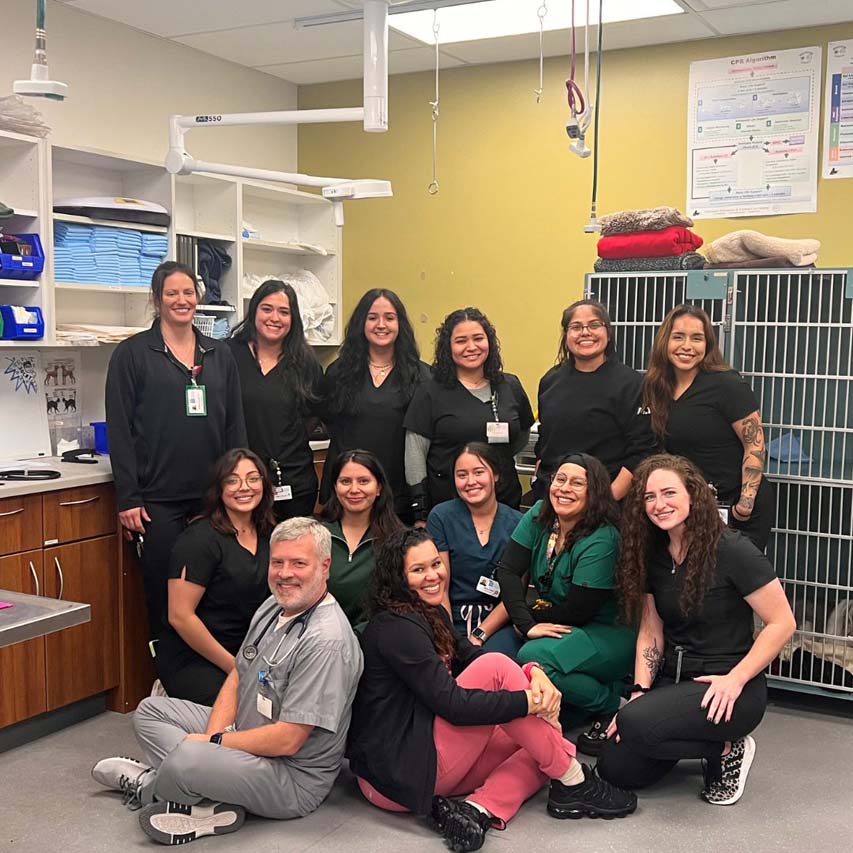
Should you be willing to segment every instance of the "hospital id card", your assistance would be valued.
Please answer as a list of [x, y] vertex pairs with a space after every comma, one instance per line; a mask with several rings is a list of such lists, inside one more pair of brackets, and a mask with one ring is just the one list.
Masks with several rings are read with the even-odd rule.
[[717, 505], [718, 512], [725, 525], [728, 525], [730, 520], [730, 507], [726, 505]]
[[204, 385], [191, 384], [186, 386], [186, 412], [187, 416], [196, 417], [207, 416], [206, 397], [206, 389]]
[[273, 716], [273, 707], [272, 700], [268, 697], [259, 692], [257, 695], [257, 711], [264, 717], [271, 720]]
[[495, 598], [500, 597], [500, 584], [492, 578], [485, 576], [481, 576], [476, 586], [477, 591]]
[[508, 422], [495, 422], [491, 421], [486, 423], [486, 430], [487, 442], [490, 444], [508, 444], [510, 439], [509, 432], [509, 426]]
[[292, 487], [288, 485], [279, 485], [274, 487], [274, 501], [279, 501], [292, 500], [293, 497], [292, 492]]

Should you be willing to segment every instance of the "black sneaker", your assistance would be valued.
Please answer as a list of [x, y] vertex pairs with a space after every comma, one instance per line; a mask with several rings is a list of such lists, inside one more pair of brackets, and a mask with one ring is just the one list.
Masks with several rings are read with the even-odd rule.
[[606, 732], [614, 715], [613, 714], [595, 720], [587, 731], [582, 733], [577, 737], [576, 744], [578, 751], [591, 756], [598, 756], [607, 738]]
[[637, 798], [634, 793], [617, 788], [599, 777], [596, 770], [583, 763], [584, 782], [570, 786], [564, 785], [558, 779], [551, 780], [547, 807], [547, 811], [551, 816], [559, 819], [588, 817], [610, 819], [617, 817], [624, 817], [634, 812], [637, 805]]
[[743, 794], [746, 780], [754, 758], [756, 748], [754, 740], [750, 735], [733, 742], [729, 753], [721, 757], [721, 781], [710, 782], [706, 773], [706, 785], [700, 793], [701, 798], [710, 804], [717, 805], [731, 805], [737, 802]]
[[245, 809], [240, 806], [217, 802], [204, 801], [192, 806], [173, 802], [159, 801], [143, 808], [139, 814], [139, 822], [142, 829], [150, 838], [162, 844], [169, 845], [185, 844], [204, 836], [225, 834], [237, 831], [243, 825], [245, 818]]
[[486, 832], [491, 828], [492, 818], [464, 800], [453, 804], [453, 808], [446, 816], [444, 831], [445, 840], [450, 849], [459, 853], [463, 851], [474, 851], [480, 849], [483, 845]]
[[431, 811], [427, 816], [427, 823], [429, 827], [443, 836], [448, 816], [456, 810], [457, 803], [454, 801], [441, 796], [435, 795], [432, 801]]

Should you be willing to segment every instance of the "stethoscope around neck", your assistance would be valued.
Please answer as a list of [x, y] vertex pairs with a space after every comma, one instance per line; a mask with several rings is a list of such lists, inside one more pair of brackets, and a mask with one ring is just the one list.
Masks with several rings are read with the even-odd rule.
[[[288, 655], [286, 654], [280, 659], [275, 659], [284, 641], [296, 625], [300, 626], [297, 641], [302, 637], [308, 626], [311, 617], [327, 595], [327, 591], [324, 591], [320, 598], [306, 610], [297, 616], [288, 624], [270, 657], [263, 656], [263, 659], [270, 671], [280, 665]], [[248, 661], [252, 661], [257, 657], [260, 643], [273, 624], [279, 617], [282, 611], [277, 609], [253, 642], [243, 648], [242, 655]]]

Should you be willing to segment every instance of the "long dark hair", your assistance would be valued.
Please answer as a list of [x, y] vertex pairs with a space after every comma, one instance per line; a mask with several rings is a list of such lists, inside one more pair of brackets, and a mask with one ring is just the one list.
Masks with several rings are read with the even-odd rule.
[[464, 321], [478, 322], [485, 332], [489, 346], [489, 353], [483, 366], [485, 378], [494, 386], [503, 382], [503, 367], [500, 344], [495, 328], [479, 309], [471, 307], [456, 310], [448, 314], [436, 331], [433, 371], [434, 379], [447, 387], [453, 387], [457, 380], [456, 366], [452, 359], [451, 340], [455, 327]]
[[325, 521], [340, 521], [344, 511], [336, 494], [335, 485], [344, 466], [351, 462], [364, 466], [374, 476], [380, 487], [380, 492], [370, 510], [370, 524], [373, 536], [380, 541], [403, 527], [394, 511], [394, 496], [386, 474], [378, 458], [370, 451], [355, 449], [340, 453], [332, 463], [330, 475], [330, 481], [333, 487], [329, 499], [325, 505], [322, 516]]
[[441, 606], [427, 605], [408, 585], [405, 570], [405, 556], [410, 549], [433, 539], [424, 528], [403, 528], [385, 539], [376, 550], [376, 559], [368, 599], [368, 610], [371, 617], [387, 610], [396, 614], [418, 614], [425, 619], [433, 632], [435, 649], [440, 656], [450, 660], [454, 656], [456, 638], [446, 618], [441, 614]]
[[671, 470], [682, 480], [690, 498], [690, 512], [684, 523], [685, 564], [681, 577], [679, 605], [683, 615], [698, 611], [716, 567], [718, 545], [724, 529], [713, 492], [695, 465], [685, 458], [667, 454], [657, 454], [646, 459], [635, 469], [631, 486], [623, 505], [620, 554], [616, 574], [616, 587], [624, 617], [629, 623], [638, 624], [642, 613], [644, 598], [647, 592], [647, 567], [654, 549], [668, 542], [668, 534], [653, 524], [646, 514], [644, 497], [649, 476], [656, 470]]
[[399, 296], [394, 291], [384, 288], [373, 288], [363, 294], [353, 311], [347, 324], [344, 338], [336, 364], [337, 375], [334, 387], [329, 388], [327, 405], [331, 414], [352, 412], [356, 398], [368, 372], [369, 348], [364, 332], [366, 319], [374, 302], [380, 298], [386, 298], [392, 305], [398, 317], [398, 335], [394, 345], [394, 362], [406, 399], [410, 401], [420, 381], [420, 354], [413, 330], [404, 305]]
[[676, 383], [675, 372], [668, 355], [668, 346], [674, 323], [679, 317], [688, 316], [701, 320], [705, 341], [705, 355], [698, 369], [704, 372], [723, 372], [730, 369], [719, 349], [714, 329], [709, 316], [702, 308], [692, 304], [682, 304], [672, 309], [666, 316], [655, 336], [642, 386], [642, 404], [651, 411], [651, 424], [656, 435], [662, 440], [666, 434], [666, 429]]
[[[595, 457], [585, 453], [577, 453], [566, 454], [559, 461], [555, 469], [555, 474], [562, 465], [572, 463], [586, 470], [587, 477], [586, 504], [583, 514], [564, 542], [562, 550], [567, 552], [574, 543], [591, 534], [606, 523], [618, 528], [620, 521], [619, 507], [612, 495], [610, 478], [604, 465]], [[555, 522], [556, 516], [550, 497], [550, 483], [549, 490], [536, 517], [537, 521], [543, 529], [550, 530]]]
[[310, 380], [318, 371], [318, 362], [313, 349], [306, 341], [296, 292], [290, 284], [279, 280], [271, 279], [261, 284], [252, 296], [243, 321], [237, 325], [231, 334], [232, 339], [248, 344], [256, 345], [258, 338], [255, 324], [258, 307], [263, 300], [274, 293], [284, 293], [288, 300], [291, 318], [291, 327], [282, 342], [280, 360], [283, 367], [282, 375], [303, 406], [317, 400]]
[[248, 460], [254, 464], [262, 478], [263, 488], [260, 502], [250, 516], [259, 536], [268, 536], [275, 524], [273, 513], [274, 494], [272, 485], [265, 465], [255, 453], [246, 448], [236, 448], [226, 452], [214, 464], [209, 485], [202, 501], [202, 510], [198, 518], [209, 518], [212, 528], [225, 535], [236, 535], [236, 531], [228, 515], [222, 500], [223, 480], [230, 475], [242, 460]]
[[561, 335], [556, 362], [559, 366], [567, 362], [574, 366], [574, 357], [568, 348], [567, 341], [568, 329], [575, 311], [581, 307], [590, 307], [598, 318], [605, 324], [608, 342], [604, 352], [605, 358], [609, 359], [615, 352], [615, 346], [613, 338], [612, 322], [606, 306], [598, 300], [592, 299], [581, 299], [568, 306], [563, 312], [561, 320]]

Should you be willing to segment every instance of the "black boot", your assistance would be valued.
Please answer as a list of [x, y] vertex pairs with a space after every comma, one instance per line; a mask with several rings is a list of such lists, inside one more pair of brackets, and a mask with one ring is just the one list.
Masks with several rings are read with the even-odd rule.
[[558, 779], [551, 780], [547, 809], [550, 815], [558, 819], [589, 817], [610, 819], [616, 817], [623, 817], [634, 812], [637, 805], [637, 797], [633, 792], [625, 791], [612, 785], [599, 777], [595, 769], [582, 763], [585, 780], [581, 783], [570, 786], [564, 785]]
[[458, 853], [465, 851], [474, 851], [479, 849], [483, 846], [485, 834], [491, 827], [491, 817], [468, 803], [461, 801], [454, 804], [454, 807], [446, 817], [444, 836], [449, 847]]

